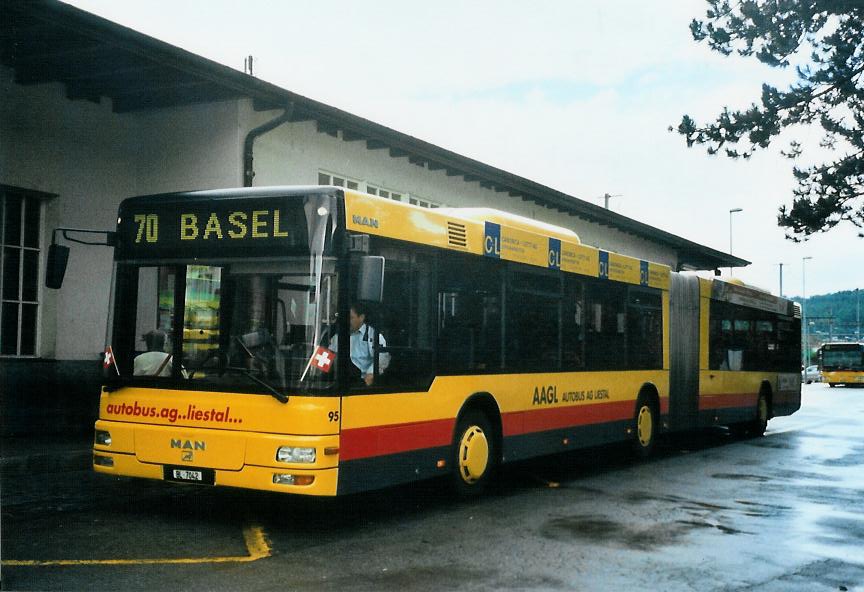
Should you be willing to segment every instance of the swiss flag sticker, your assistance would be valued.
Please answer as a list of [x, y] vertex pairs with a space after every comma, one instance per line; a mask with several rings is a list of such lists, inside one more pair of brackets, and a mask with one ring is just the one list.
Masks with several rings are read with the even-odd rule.
[[313, 356], [313, 366], [325, 373], [329, 373], [333, 367], [333, 363], [336, 357], [336, 353], [324, 347], [319, 346], [316, 350]]
[[116, 358], [114, 357], [113, 350], [112, 346], [108, 345], [106, 348], [104, 355], [103, 365], [105, 369], [107, 369], [113, 366], [115, 370], [119, 376], [119, 370], [117, 367]]
[[114, 361], [113, 351], [111, 346], [107, 346], [105, 351], [103, 365], [107, 369], [112, 365]]

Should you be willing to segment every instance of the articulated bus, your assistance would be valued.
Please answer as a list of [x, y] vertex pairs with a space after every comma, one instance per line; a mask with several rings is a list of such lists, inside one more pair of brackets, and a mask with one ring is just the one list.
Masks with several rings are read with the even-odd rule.
[[825, 343], [820, 348], [818, 354], [819, 365], [823, 382], [827, 382], [831, 388], [841, 385], [852, 387], [859, 386], [864, 388], [864, 343]]
[[[659, 435], [724, 424], [762, 435], [770, 417], [792, 413], [800, 407], [800, 314], [793, 303], [749, 287], [672, 272], [665, 266], [582, 245], [574, 232], [487, 208], [426, 209], [335, 187], [273, 187], [181, 193], [130, 198], [120, 204], [105, 378], [95, 430], [93, 469], [105, 474], [326, 496], [356, 492], [442, 475], [463, 495], [481, 492], [497, 464], [616, 442], [629, 442], [638, 455], [648, 456]], [[355, 364], [355, 347], [373, 358], [364, 369]], [[142, 371], [135, 358], [151, 355], [149, 369]]]

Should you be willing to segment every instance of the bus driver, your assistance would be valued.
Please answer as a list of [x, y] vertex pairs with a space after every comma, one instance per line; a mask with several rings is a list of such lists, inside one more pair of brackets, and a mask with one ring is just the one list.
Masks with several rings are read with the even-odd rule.
[[[353, 365], [359, 373], [363, 381], [368, 387], [374, 383], [374, 341], [377, 335], [379, 347], [386, 348], [386, 341], [383, 335], [379, 334], [376, 330], [366, 323], [367, 308], [363, 305], [358, 303], [351, 306], [349, 319], [350, 331], [350, 357]], [[390, 354], [382, 351], [379, 356], [379, 373], [383, 373], [389, 365], [390, 359]], [[329, 349], [338, 353], [338, 334], [330, 342]]]

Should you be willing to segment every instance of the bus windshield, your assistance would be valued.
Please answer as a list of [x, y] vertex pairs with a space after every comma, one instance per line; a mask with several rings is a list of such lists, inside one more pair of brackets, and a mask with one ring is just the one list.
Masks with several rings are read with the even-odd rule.
[[309, 247], [245, 249], [243, 258], [214, 243], [207, 258], [167, 260], [163, 258], [118, 261], [112, 344], [115, 363], [106, 367], [107, 380], [160, 388], [263, 393], [284, 400], [289, 394], [327, 391], [335, 385], [336, 367], [314, 359], [335, 335], [338, 286], [335, 257], [330, 255], [335, 224], [322, 206], [307, 210], [308, 217], [280, 220], [281, 228], [302, 225]]
[[864, 371], [864, 345], [856, 344], [851, 344], [847, 345], [839, 345], [823, 346], [822, 353], [822, 368], [826, 371], [839, 371], [843, 370], [852, 371]]

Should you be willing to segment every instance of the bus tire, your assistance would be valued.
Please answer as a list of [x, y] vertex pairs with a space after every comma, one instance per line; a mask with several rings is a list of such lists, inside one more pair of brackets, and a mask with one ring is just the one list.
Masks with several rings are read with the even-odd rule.
[[640, 394], [637, 400], [636, 410], [634, 420], [634, 430], [633, 449], [634, 453], [637, 458], [647, 458], [653, 453], [656, 443], [659, 424], [657, 408], [652, 398], [644, 394]]
[[451, 485], [457, 496], [465, 498], [478, 496], [484, 492], [492, 478], [497, 464], [497, 444], [492, 424], [485, 414], [477, 410], [468, 410], [460, 416], [455, 429], [453, 447], [451, 455], [453, 466], [451, 473]]
[[834, 388], [836, 387], [836, 383], [833, 383], [829, 382], [828, 384], [830, 388]]
[[763, 436], [767, 428], [768, 419], [770, 416], [770, 412], [768, 398], [766, 393], [764, 390], [760, 390], [756, 407], [756, 417], [751, 423], [749, 433], [754, 437], [759, 437]]

